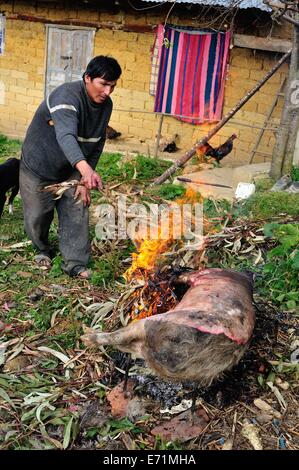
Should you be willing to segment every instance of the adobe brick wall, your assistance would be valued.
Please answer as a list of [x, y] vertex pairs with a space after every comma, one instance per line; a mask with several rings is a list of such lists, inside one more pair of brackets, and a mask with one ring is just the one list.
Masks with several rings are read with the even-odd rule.
[[[156, 14], [148, 14], [144, 19], [143, 15], [100, 12], [88, 6], [81, 10], [65, 9], [51, 3], [26, 2], [16, 0], [14, 4], [0, 1], [0, 11], [4, 11], [11, 19], [7, 19], [5, 53], [0, 58], [0, 132], [10, 136], [23, 137], [34, 113], [44, 96], [46, 49], [46, 31], [45, 22], [29, 21], [14, 19], [17, 14], [31, 15], [54, 21], [68, 20], [93, 22], [101, 28], [96, 31], [94, 45], [94, 55], [107, 54], [114, 56], [122, 66], [123, 74], [113, 94], [114, 108], [111, 124], [125, 136], [131, 136], [146, 142], [155, 141], [159, 121], [159, 117], [149, 113], [132, 113], [129, 109], [153, 111], [154, 98], [149, 95], [150, 65], [150, 52], [154, 38], [154, 32], [127, 32], [122, 29], [124, 24], [141, 26], [145, 24], [152, 25], [162, 22], [165, 18]], [[225, 95], [224, 114], [266, 74], [279, 58], [278, 54], [234, 47], [231, 51]], [[234, 120], [256, 125], [263, 125], [266, 115], [288, 70], [288, 65], [283, 65], [280, 69], [256, 95], [235, 115]], [[258, 130], [231, 122], [221, 129], [211, 141], [212, 145], [218, 145], [234, 132], [238, 134], [233, 153], [226, 159], [226, 163], [247, 163], [252, 148], [257, 138]], [[207, 133], [212, 124], [196, 126], [181, 122], [171, 117], [164, 117], [162, 135], [179, 134], [179, 148], [187, 150], [202, 136]], [[258, 150], [271, 154], [275, 140], [273, 132], [266, 131]], [[275, 35], [290, 39], [290, 30], [284, 26], [280, 29], [275, 28]], [[178, 18], [170, 16], [170, 22], [182, 24], [195, 24], [191, 18]], [[282, 104], [282, 97], [279, 101], [271, 122], [279, 123]], [[255, 158], [255, 162], [267, 160], [260, 154]]]

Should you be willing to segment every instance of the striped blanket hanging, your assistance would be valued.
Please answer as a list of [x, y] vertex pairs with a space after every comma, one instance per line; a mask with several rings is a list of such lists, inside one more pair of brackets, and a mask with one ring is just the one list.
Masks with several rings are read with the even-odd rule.
[[[193, 30], [187, 31], [181, 28], [159, 25], [152, 57], [152, 77], [150, 91], [156, 91], [154, 112], [170, 113], [183, 121], [198, 124], [220, 120], [222, 113], [226, 72], [230, 40], [230, 33], [197, 31]], [[157, 71], [157, 62], [159, 66], [158, 76], [154, 77], [154, 72]]]

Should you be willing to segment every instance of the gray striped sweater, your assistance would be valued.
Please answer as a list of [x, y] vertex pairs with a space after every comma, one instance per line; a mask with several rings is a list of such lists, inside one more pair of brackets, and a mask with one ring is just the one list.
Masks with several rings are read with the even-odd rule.
[[84, 159], [95, 169], [105, 142], [105, 134], [112, 110], [112, 102], [109, 96], [104, 103], [98, 104], [91, 101], [86, 91], [83, 81], [67, 82], [53, 90], [48, 99], [43, 101], [38, 108], [28, 129], [22, 148], [22, 159], [26, 167], [44, 180], [59, 182], [72, 177], [80, 177], [79, 173], [74, 168], [75, 164]]

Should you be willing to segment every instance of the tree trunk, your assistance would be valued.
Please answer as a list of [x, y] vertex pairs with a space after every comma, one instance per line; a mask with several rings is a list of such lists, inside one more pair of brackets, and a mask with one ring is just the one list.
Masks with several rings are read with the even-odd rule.
[[299, 79], [298, 73], [299, 71], [299, 30], [298, 26], [294, 26], [293, 45], [286, 93], [280, 124], [276, 137], [276, 141], [273, 153], [270, 175], [275, 181], [283, 174], [289, 173], [291, 171], [295, 148], [296, 141], [298, 130], [298, 104], [297, 107], [292, 103], [292, 95], [294, 92], [294, 88], [292, 88], [292, 84]]
[[[290, 123], [290, 115], [288, 112], [287, 94], [286, 94], [283, 107], [280, 124], [278, 129], [276, 133], [276, 140], [273, 152], [270, 174], [271, 178], [276, 180], [281, 177], [284, 157], [286, 149], [288, 138]], [[286, 89], [289, 90], [290, 85], [289, 78]]]
[[290, 113], [290, 114], [292, 118], [291, 121], [288, 139], [286, 150], [283, 163], [282, 174], [289, 174], [291, 173], [294, 160], [295, 149], [296, 145], [297, 138], [299, 131], [299, 112], [297, 111], [298, 112]]
[[[282, 172], [284, 174], [290, 173], [292, 169], [293, 162], [297, 136], [299, 129], [299, 105], [295, 101], [294, 96], [295, 86], [291, 87], [289, 100], [288, 107], [289, 119], [290, 123], [288, 139], [283, 163]], [[296, 87], [298, 87], [299, 81], [299, 26], [294, 26], [294, 37], [292, 55], [290, 69], [290, 76], [293, 84], [294, 83]]]

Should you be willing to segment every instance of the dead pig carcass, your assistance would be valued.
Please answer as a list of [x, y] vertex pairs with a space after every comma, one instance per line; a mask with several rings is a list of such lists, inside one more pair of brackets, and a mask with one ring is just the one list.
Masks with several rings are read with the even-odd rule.
[[89, 333], [82, 337], [84, 344], [113, 345], [122, 351], [131, 353], [136, 357], [143, 358], [151, 369], [158, 375], [164, 379], [177, 381], [196, 381], [203, 386], [207, 386], [224, 371], [236, 365], [244, 354], [252, 334], [255, 319], [252, 303], [252, 282], [251, 275], [223, 269], [205, 269], [188, 276], [185, 280], [190, 286], [182, 299], [174, 309], [162, 314], [156, 315], [132, 322], [129, 326], [110, 333]]

